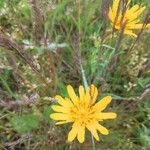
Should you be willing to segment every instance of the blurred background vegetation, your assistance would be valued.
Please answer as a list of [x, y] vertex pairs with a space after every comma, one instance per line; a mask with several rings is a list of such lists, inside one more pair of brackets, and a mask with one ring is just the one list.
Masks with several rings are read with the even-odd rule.
[[[150, 36], [150, 31], [146, 30], [136, 39], [125, 35], [121, 41], [119, 41], [119, 32], [115, 32], [112, 36], [112, 28], [107, 15], [109, 6], [112, 4], [112, 0], [37, 0], [0, 0], [0, 149], [23, 150], [48, 150], [52, 149], [56, 150], [73, 149], [91, 149], [91, 140], [89, 135], [84, 144], [78, 144], [77, 141], [71, 143], [67, 143], [68, 126], [55, 127], [54, 121], [50, 120], [49, 115], [51, 112], [50, 105], [54, 102], [53, 98], [56, 94], [67, 95], [66, 88], [66, 84], [71, 84], [77, 89], [82, 82], [82, 78], [80, 65], [82, 64], [89, 84], [94, 83], [98, 88], [101, 94], [100, 97], [108, 94], [113, 96], [113, 101], [109, 109], [117, 113], [118, 117], [114, 122], [107, 121], [106, 125], [110, 130], [110, 135], [101, 138], [101, 141], [96, 143], [96, 149], [103, 150], [150, 150], [150, 55], [150, 46], [149, 42]], [[138, 4], [148, 6], [150, 0], [132, 0], [131, 5]], [[112, 62], [113, 55], [118, 57], [117, 62]], [[148, 11], [148, 7], [141, 18], [142, 21]], [[115, 50], [119, 43], [119, 51]]]

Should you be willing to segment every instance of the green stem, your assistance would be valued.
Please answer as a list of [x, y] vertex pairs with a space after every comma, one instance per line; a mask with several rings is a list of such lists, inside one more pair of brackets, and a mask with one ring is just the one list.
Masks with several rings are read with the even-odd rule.
[[82, 63], [81, 65], [80, 68], [81, 66], [81, 71], [83, 82], [85, 89], [89, 88], [88, 87], [87, 78], [86, 80], [85, 72], [82, 66]]
[[93, 135], [91, 133], [91, 137], [93, 150], [96, 150], [95, 145], [95, 143]]
[[[83, 68], [81, 63], [80, 65], [81, 71], [83, 82], [85, 89], [89, 88], [88, 87], [88, 83], [86, 78], [84, 69]], [[91, 137], [93, 150], [96, 150], [95, 146], [95, 142], [92, 134], [91, 133]]]

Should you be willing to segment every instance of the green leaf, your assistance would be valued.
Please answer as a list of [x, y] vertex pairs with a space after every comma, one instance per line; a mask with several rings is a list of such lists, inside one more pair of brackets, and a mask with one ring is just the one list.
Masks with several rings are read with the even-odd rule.
[[5, 0], [0, 0], [0, 8], [4, 7]]
[[38, 127], [39, 123], [39, 121], [38, 117], [32, 114], [26, 114], [28, 115], [19, 116], [15, 116], [11, 119], [11, 123], [15, 130], [19, 133], [25, 133], [29, 132], [34, 129]]
[[139, 78], [138, 80], [138, 84], [143, 88], [144, 86], [150, 82], [150, 77], [148, 77], [144, 79], [143, 78]]

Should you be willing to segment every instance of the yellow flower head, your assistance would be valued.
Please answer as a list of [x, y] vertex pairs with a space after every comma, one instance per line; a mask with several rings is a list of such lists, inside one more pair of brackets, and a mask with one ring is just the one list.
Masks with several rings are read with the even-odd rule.
[[99, 141], [99, 137], [97, 131], [98, 131], [104, 135], [110, 134], [109, 133], [109, 132], [106, 128], [99, 124], [99, 122], [101, 122], [106, 119], [113, 119], [117, 117], [116, 113], [110, 112], [102, 112], [111, 101], [112, 97], [111, 96], [107, 96], [105, 97], [101, 100], [96, 103], [96, 99], [98, 94], [98, 92], [97, 88], [93, 85], [92, 85], [86, 89], [88, 90], [85, 91], [83, 86], [79, 86], [79, 96], [76, 95], [72, 86], [68, 85], [67, 88], [69, 98], [62, 98], [61, 96], [57, 95], [55, 98], [57, 101], [59, 105], [53, 105], [52, 108], [56, 113], [51, 114], [50, 117], [51, 118], [58, 121], [56, 124], [60, 124], [73, 123], [72, 128], [69, 133], [68, 136], [68, 140], [69, 142], [73, 141], [76, 136], [80, 143], [83, 143], [85, 139], [85, 128], [86, 128], [91, 132], [95, 139]]
[[142, 23], [138, 23], [141, 21], [138, 18], [140, 15], [145, 9], [145, 7], [141, 7], [138, 5], [137, 4], [135, 5], [131, 8], [129, 8], [129, 3], [130, 5], [131, 0], [128, 0], [124, 8], [121, 8], [121, 2], [124, 2], [120, 0], [114, 0], [112, 7], [109, 8], [109, 12], [108, 15], [111, 22], [115, 29], [120, 30], [124, 29], [124, 34], [126, 34], [136, 37], [138, 36], [132, 31], [135, 29], [150, 28], [150, 24], [148, 24], [145, 26], [144, 27]]

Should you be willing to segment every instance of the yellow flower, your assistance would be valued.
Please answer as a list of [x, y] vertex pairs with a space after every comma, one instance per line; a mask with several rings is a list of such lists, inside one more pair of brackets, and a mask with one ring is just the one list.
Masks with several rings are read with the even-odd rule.
[[150, 24], [144, 25], [142, 23], [138, 23], [141, 21], [138, 18], [140, 15], [145, 9], [145, 7], [141, 7], [138, 5], [137, 4], [135, 5], [131, 8], [129, 8], [129, 3], [130, 5], [131, 0], [128, 0], [126, 5], [125, 10], [122, 8], [120, 8], [121, 4], [121, 1], [119, 0], [114, 0], [112, 7], [109, 8], [109, 12], [108, 15], [111, 22], [115, 29], [120, 30], [124, 29], [124, 34], [126, 34], [136, 37], [138, 36], [134, 33], [133, 32], [134, 28], [135, 29], [150, 28]]
[[79, 86], [79, 96], [76, 95], [71, 85], [68, 85], [67, 88], [68, 94], [70, 98], [62, 98], [61, 96], [57, 95], [55, 98], [57, 101], [59, 105], [53, 105], [52, 108], [56, 113], [51, 114], [50, 117], [51, 118], [58, 121], [56, 124], [58, 125], [60, 124], [73, 123], [72, 128], [69, 133], [68, 136], [68, 140], [69, 142], [73, 141], [76, 136], [80, 143], [83, 143], [85, 139], [85, 130], [86, 128], [91, 132], [95, 139], [99, 141], [99, 137], [97, 131], [98, 131], [104, 135], [110, 134], [109, 133], [109, 132], [106, 128], [99, 124], [99, 122], [101, 122], [106, 119], [113, 119], [117, 117], [116, 113], [110, 112], [102, 112], [111, 101], [112, 97], [111, 96], [107, 96], [105, 97], [101, 100], [96, 103], [96, 99], [98, 94], [98, 92], [97, 88], [93, 85], [92, 85], [86, 89], [88, 90], [85, 91], [83, 86]]

